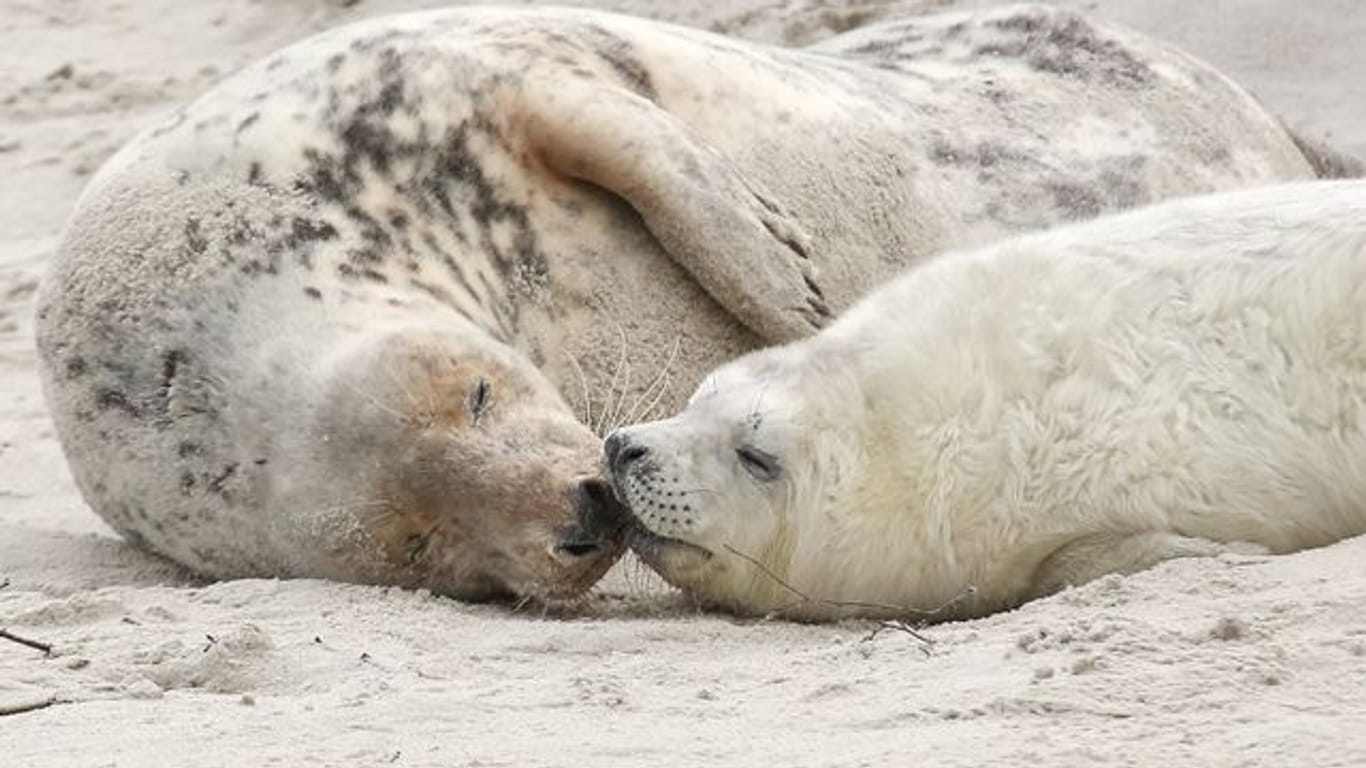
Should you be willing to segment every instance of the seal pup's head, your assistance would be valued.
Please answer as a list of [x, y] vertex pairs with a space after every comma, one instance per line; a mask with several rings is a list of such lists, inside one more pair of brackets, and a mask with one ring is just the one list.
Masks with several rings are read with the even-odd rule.
[[406, 331], [367, 335], [335, 355], [325, 371], [326, 406], [317, 412], [304, 443], [293, 450], [312, 459], [312, 472], [302, 472], [303, 484], [338, 502], [325, 515], [348, 522], [335, 534], [331, 568], [338, 576], [420, 587], [465, 600], [529, 597], [555, 601], [573, 598], [590, 588], [623, 551], [627, 519], [598, 471], [601, 440], [578, 421], [553, 386], [519, 353], [478, 333]]
[[669, 419], [630, 426], [610, 434], [604, 445], [604, 457], [617, 494], [635, 519], [630, 546], [667, 581], [702, 600], [739, 613], [760, 614], [789, 607], [794, 618], [818, 616], [820, 606], [803, 604], [799, 593], [840, 591], [838, 580], [858, 578], [858, 551], [845, 548], [843, 530], [864, 470], [864, 442], [857, 437], [866, 419], [860, 391], [836, 358], [819, 358], [804, 344], [754, 352], [719, 369], [702, 382], [683, 412]]

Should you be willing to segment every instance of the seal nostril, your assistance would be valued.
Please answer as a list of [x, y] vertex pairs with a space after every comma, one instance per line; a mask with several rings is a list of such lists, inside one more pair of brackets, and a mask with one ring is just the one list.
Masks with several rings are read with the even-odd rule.
[[568, 546], [584, 541], [597, 544], [602, 540], [619, 537], [624, 528], [629, 524], [629, 514], [618, 500], [608, 482], [598, 478], [586, 478], [579, 481], [576, 501], [578, 521], [577, 531], [564, 537], [567, 541], [560, 546]]
[[648, 451], [645, 447], [634, 444], [628, 444], [618, 455], [617, 461], [615, 466], [619, 469], [623, 469], [647, 455]]
[[588, 504], [596, 506], [606, 506], [614, 503], [615, 498], [608, 483], [599, 479], [591, 478], [582, 481], [580, 487]]
[[604, 444], [604, 452], [609, 466], [614, 473], [618, 473], [624, 470], [632, 463], [643, 457], [648, 453], [648, 449], [632, 441], [620, 430], [609, 435]]

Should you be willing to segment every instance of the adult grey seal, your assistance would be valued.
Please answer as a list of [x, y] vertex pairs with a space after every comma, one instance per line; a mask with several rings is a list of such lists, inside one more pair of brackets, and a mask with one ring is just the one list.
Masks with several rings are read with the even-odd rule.
[[[802, 51], [771, 48], [637, 19], [579, 10], [464, 8], [373, 19], [307, 39], [233, 76], [131, 142], [100, 171], [80, 200], [41, 298], [37, 334], [46, 394], [76, 481], [89, 504], [127, 538], [210, 576], [305, 575], [419, 586], [470, 599], [506, 592], [559, 599], [583, 591], [621, 550], [609, 496], [595, 476], [599, 439], [585, 422], [619, 421], [654, 398], [675, 404], [657, 371], [687, 386], [714, 364], [765, 342], [801, 338], [896, 268], [942, 248], [1182, 193], [1311, 175], [1289, 135], [1244, 92], [1196, 60], [1139, 36], [1042, 6], [908, 20], [855, 32]], [[581, 388], [600, 407], [587, 419], [566, 404]], [[617, 360], [624, 338], [630, 351], [631, 377]]]

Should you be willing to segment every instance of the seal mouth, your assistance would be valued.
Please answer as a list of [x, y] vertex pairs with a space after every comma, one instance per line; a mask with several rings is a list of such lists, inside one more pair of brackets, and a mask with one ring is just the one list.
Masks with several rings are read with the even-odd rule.
[[714, 555], [711, 551], [699, 545], [676, 538], [660, 535], [649, 530], [637, 520], [628, 533], [628, 543], [631, 550], [653, 568], [666, 557], [675, 557], [680, 555], [693, 558], [701, 562], [709, 561]]

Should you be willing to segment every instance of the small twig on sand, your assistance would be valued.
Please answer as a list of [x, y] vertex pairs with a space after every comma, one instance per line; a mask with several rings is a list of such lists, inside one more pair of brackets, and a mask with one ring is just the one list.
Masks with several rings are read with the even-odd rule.
[[[975, 587], [969, 586], [942, 604], [931, 609], [918, 609], [905, 606], [872, 602], [834, 600], [812, 597], [779, 577], [757, 559], [725, 544], [728, 551], [752, 564], [766, 576], [800, 599], [770, 612], [769, 617], [778, 616], [802, 605], [811, 603], [831, 606], [837, 608], [861, 608], [882, 611], [898, 617], [915, 617], [922, 621], [944, 611], [976, 592]], [[934, 641], [918, 632], [903, 618], [885, 619], [864, 640], [871, 640], [883, 630], [894, 630], [903, 632], [917, 639], [926, 645], [932, 645]]]
[[6, 705], [0, 704], [0, 717], [22, 714], [28, 712], [44, 709], [58, 703], [57, 697], [50, 697], [44, 700], [39, 700], [11, 705]]
[[0, 589], [4, 589], [10, 586], [11, 582], [10, 578], [5, 578], [0, 581]]
[[864, 637], [862, 642], [868, 642], [884, 631], [889, 630], [900, 631], [913, 637], [927, 645], [932, 644], [934, 641], [921, 634], [914, 628], [901, 620], [897, 619], [895, 620], [883, 620]]
[[52, 646], [48, 644], [29, 639], [15, 635], [4, 629], [0, 629], [0, 639], [8, 640], [40, 651], [49, 656], [52, 654]]

